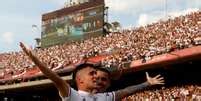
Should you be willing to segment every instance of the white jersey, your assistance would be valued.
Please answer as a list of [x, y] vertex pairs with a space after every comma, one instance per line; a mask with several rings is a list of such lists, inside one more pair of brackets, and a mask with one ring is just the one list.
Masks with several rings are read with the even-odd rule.
[[69, 96], [67, 97], [61, 97], [62, 99], [62, 101], [115, 101], [115, 93], [113, 92], [103, 93], [91, 94], [87, 92], [83, 91], [77, 91], [72, 88], [71, 87], [69, 94]]

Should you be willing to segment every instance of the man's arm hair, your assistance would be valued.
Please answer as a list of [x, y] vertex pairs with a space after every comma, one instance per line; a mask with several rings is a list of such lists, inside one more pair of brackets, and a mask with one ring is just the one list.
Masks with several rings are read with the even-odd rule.
[[58, 75], [50, 69], [48, 68], [46, 64], [40, 61], [37, 57], [38, 56], [36, 56], [27, 48], [26, 47], [23, 43], [20, 43], [20, 46], [26, 55], [29, 56], [30, 59], [36, 64], [43, 74], [49, 78], [49, 79], [53, 81], [54, 84], [59, 91], [59, 92], [62, 97], [65, 97], [69, 95], [69, 91], [70, 87], [68, 83], [60, 77], [58, 76], [60, 75]]
[[138, 85], [132, 86], [126, 88], [115, 92], [115, 97], [117, 101], [122, 99], [123, 98], [128, 96], [132, 94], [137, 91], [149, 86], [156, 85], [161, 85], [165, 84], [165, 82], [163, 76], [162, 78], [160, 74], [154, 77], [150, 77], [147, 71], [146, 74], [147, 81], [143, 83]]
[[147, 82], [142, 83], [137, 85], [130, 86], [120, 90], [115, 91], [115, 100], [118, 101], [119, 101], [124, 98], [130, 95], [131, 95], [137, 91], [141, 90], [151, 85]]

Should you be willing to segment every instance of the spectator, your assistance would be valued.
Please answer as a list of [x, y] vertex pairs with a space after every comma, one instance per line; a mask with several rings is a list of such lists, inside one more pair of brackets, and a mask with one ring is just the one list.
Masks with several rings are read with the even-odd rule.
[[160, 77], [160, 74], [153, 78], [149, 77], [148, 73], [146, 73], [146, 75], [147, 81], [141, 84], [134, 86], [127, 87], [127, 88], [112, 92], [108, 93], [104, 93], [106, 90], [110, 85], [110, 73], [104, 69], [103, 71], [103, 68], [99, 68], [99, 66], [95, 66], [91, 64], [87, 64], [85, 63], [80, 65], [76, 67], [74, 76], [76, 81], [77, 86], [79, 91], [76, 91], [70, 87], [70, 85], [61, 78], [55, 73], [53, 72], [32, 53], [31, 50], [26, 48], [23, 43], [19, 43], [22, 49], [25, 53], [40, 69], [44, 74], [46, 76], [51, 80], [52, 80], [58, 90], [61, 97], [63, 101], [89, 101], [95, 100], [96, 101], [118, 101], [125, 97], [130, 95], [138, 90], [142, 89], [149, 86], [159, 84], [164, 84], [164, 82], [163, 77]]

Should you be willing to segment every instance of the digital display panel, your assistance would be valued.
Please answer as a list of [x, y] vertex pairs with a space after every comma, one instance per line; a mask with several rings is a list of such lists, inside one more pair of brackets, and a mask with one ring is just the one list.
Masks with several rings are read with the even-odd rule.
[[[104, 14], [104, 4], [98, 4], [100, 5], [85, 8], [85, 9], [76, 10], [75, 12], [69, 14], [65, 14], [65, 12], [61, 12], [64, 13], [62, 16], [57, 16], [59, 15], [59, 11], [54, 12], [51, 14], [55, 16], [47, 15], [51, 17], [51, 18], [43, 20], [42, 23], [41, 45], [42, 47], [46, 47], [70, 41], [81, 40], [79, 39], [84, 39], [95, 36], [99, 36], [103, 34]], [[79, 7], [78, 5], [77, 9]]]

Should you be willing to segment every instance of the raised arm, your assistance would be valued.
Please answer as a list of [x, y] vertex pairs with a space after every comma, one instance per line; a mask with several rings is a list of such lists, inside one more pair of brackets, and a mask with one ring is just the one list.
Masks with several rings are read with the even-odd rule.
[[30, 49], [29, 49], [21, 42], [20, 41], [20, 46], [24, 53], [35, 63], [44, 75], [48, 77], [51, 81], [53, 81], [54, 84], [59, 91], [60, 95], [63, 97], [67, 97], [69, 95], [69, 91], [70, 87], [68, 83], [60, 77], [58, 76], [60, 75], [58, 75], [50, 69], [48, 68], [46, 64], [41, 62], [37, 57], [38, 56], [36, 56], [32, 53]]
[[115, 97], [116, 101], [119, 101], [124, 98], [131, 95], [137, 91], [138, 91], [145, 88], [149, 86], [160, 84], [164, 84], [164, 78], [160, 76], [162, 75], [158, 75], [152, 78], [148, 76], [150, 75], [146, 72], [146, 75], [147, 81], [141, 84], [127, 87], [123, 89], [119, 90], [115, 92]]

